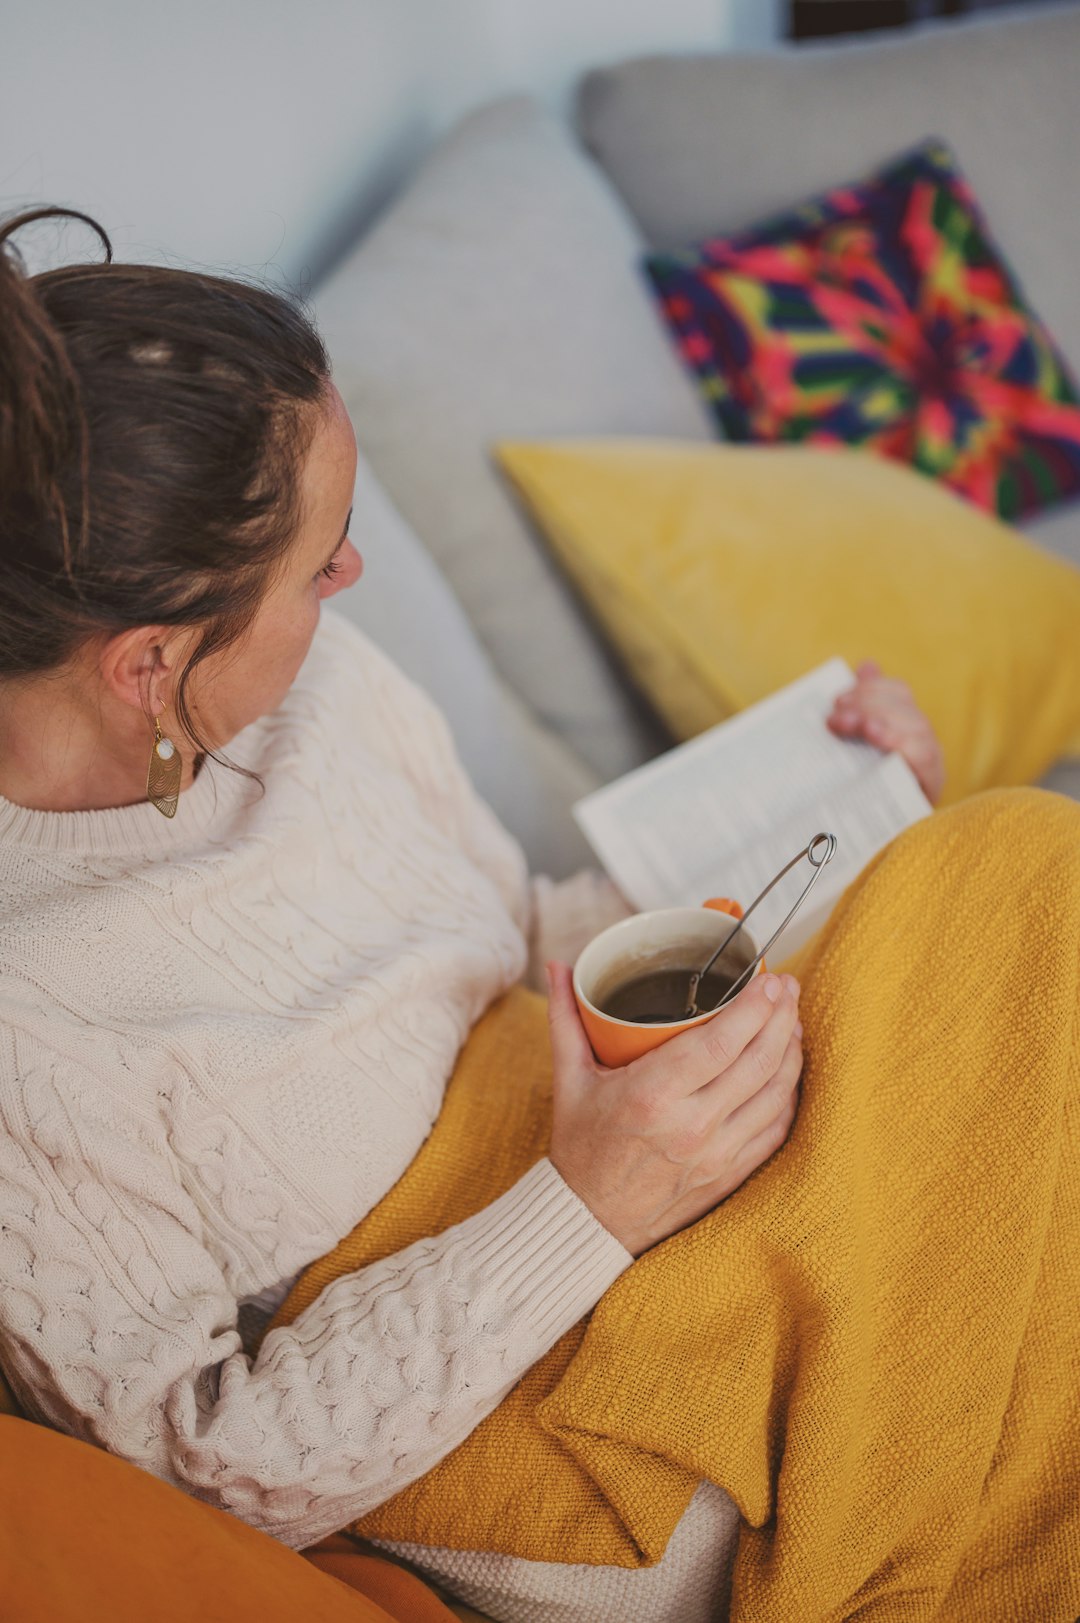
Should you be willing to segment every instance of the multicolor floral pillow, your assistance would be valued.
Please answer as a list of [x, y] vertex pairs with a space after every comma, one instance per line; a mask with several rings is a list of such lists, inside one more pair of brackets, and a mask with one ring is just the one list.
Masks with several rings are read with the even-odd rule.
[[1065, 362], [992, 242], [973, 194], [944, 144], [931, 140], [859, 185], [841, 188], [749, 231], [707, 241], [694, 251], [648, 255], [646, 266], [679, 343], [726, 437], [738, 441], [800, 441], [862, 445], [903, 460], [1005, 518], [1018, 519], [1080, 491], [1080, 403]]

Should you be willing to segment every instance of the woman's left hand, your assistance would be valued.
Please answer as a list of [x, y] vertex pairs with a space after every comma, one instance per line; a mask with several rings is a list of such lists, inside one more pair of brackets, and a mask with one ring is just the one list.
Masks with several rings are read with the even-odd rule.
[[929, 720], [919, 709], [909, 686], [901, 680], [885, 677], [876, 662], [867, 659], [857, 667], [855, 687], [840, 695], [827, 719], [829, 729], [841, 737], [862, 739], [884, 750], [899, 752], [914, 772], [925, 794], [932, 804], [936, 804], [944, 787], [945, 772], [943, 751]]

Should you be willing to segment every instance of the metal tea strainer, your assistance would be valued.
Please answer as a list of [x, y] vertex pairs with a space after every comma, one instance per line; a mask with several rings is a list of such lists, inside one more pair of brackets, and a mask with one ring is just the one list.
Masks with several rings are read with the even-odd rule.
[[[682, 1018], [690, 1018], [704, 1012], [714, 1012], [736, 995], [794, 917], [811, 891], [823, 868], [831, 859], [836, 849], [837, 839], [834, 834], [822, 832], [815, 835], [808, 845], [787, 863], [760, 893], [717, 948], [701, 970], [693, 973], [690, 978], [687, 1008]], [[698, 987], [712, 965], [738, 933], [762, 900], [787, 873], [805, 857], [814, 871], [794, 905], [763, 947], [709, 1011], [699, 1010], [696, 1003]], [[815, 855], [815, 850], [824, 843], [823, 853]]]

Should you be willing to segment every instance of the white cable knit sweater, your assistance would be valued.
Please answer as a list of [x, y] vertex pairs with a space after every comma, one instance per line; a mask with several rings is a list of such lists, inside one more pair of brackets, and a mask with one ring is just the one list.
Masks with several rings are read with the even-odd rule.
[[296, 1547], [305, 1547], [388, 1497], [450, 1452], [568, 1327], [588, 1311], [632, 1259], [543, 1158], [502, 1198], [459, 1226], [334, 1283], [289, 1327], [272, 1331], [253, 1360], [237, 1327], [241, 1302], [275, 1303], [302, 1267], [332, 1247], [396, 1182], [429, 1133], [462, 1042], [492, 1000], [551, 955], [571, 958], [593, 932], [629, 911], [616, 889], [592, 869], [560, 884], [528, 876], [522, 851], [469, 784], [441, 714], [420, 688], [338, 613], [326, 607], [307, 660], [283, 704], [232, 741], [229, 756], [263, 775], [267, 791], [207, 761], [168, 822], [147, 801], [115, 810], [49, 814], [0, 801], [0, 1358], [27, 1412], [128, 1459]]

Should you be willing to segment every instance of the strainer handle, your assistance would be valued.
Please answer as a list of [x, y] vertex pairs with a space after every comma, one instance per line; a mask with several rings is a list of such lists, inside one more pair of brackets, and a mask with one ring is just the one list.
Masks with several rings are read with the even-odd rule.
[[[782, 868], [759, 894], [714, 952], [703, 968], [691, 975], [688, 1008], [695, 1007], [698, 986], [712, 965], [751, 916], [755, 909], [774, 887], [794, 866], [805, 858], [814, 870], [797, 900], [767, 942], [713, 1007], [713, 1012], [737, 994], [802, 906], [817, 880], [823, 867], [830, 861], [836, 850], [837, 839], [834, 833], [820, 832]], [[824, 841], [823, 854], [815, 856], [815, 850]]]

